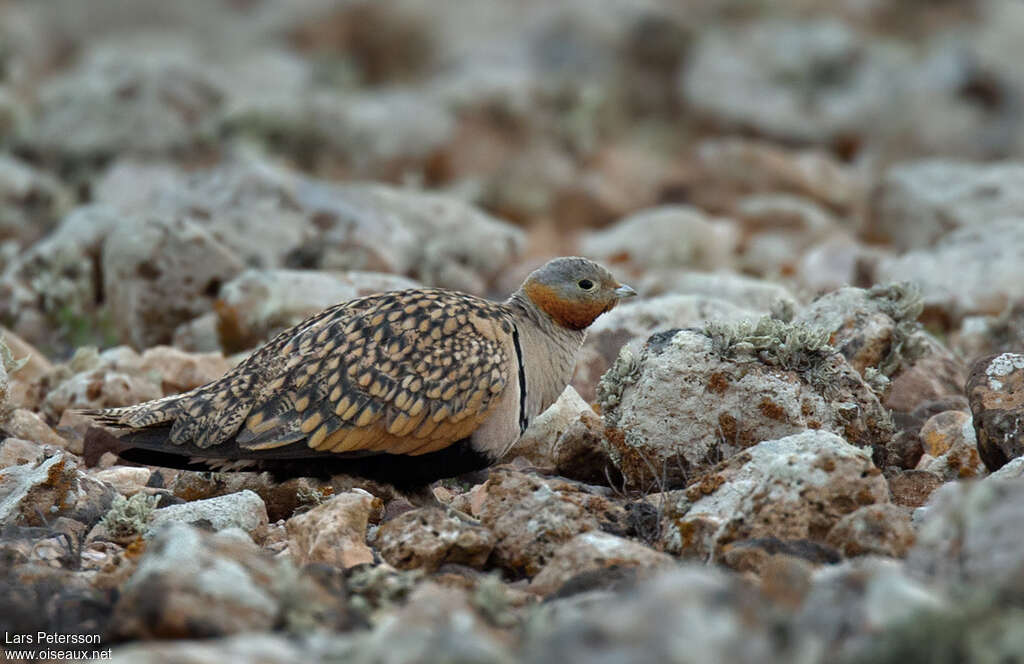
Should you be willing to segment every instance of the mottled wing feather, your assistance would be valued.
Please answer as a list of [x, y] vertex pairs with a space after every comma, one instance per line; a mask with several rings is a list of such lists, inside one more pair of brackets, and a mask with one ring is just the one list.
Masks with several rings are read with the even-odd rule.
[[364, 298], [357, 309], [325, 318], [295, 334], [279, 352], [288, 360], [276, 391], [264, 391], [235, 439], [242, 447], [254, 450], [275, 448], [301, 440], [314, 450], [344, 453], [364, 451], [415, 454], [436, 451], [472, 433], [483, 421], [506, 384], [509, 361], [501, 335], [511, 335], [511, 325], [500, 306], [480, 299], [443, 291], [420, 290]]

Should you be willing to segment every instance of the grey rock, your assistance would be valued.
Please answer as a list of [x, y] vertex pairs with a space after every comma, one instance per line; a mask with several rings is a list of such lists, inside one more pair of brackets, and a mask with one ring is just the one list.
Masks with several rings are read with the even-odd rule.
[[406, 190], [375, 184], [330, 185], [310, 180], [298, 184], [296, 196], [301, 206], [320, 219], [326, 228], [317, 244], [324, 249], [316, 265], [322, 268], [383, 271], [409, 276], [425, 284], [484, 294], [490, 285], [519, 256], [525, 245], [523, 232], [454, 197], [435, 193]]
[[626, 568], [639, 570], [642, 576], [652, 576], [656, 570], [675, 567], [675, 562], [671, 556], [630, 540], [607, 533], [595, 531], [579, 534], [561, 546], [547, 565], [531, 580], [530, 591], [542, 595], [554, 593], [576, 576], [608, 569], [620, 570]]
[[610, 662], [700, 662], [713, 661], [748, 662], [787, 661], [798, 654], [793, 643], [787, 643], [781, 625], [766, 602], [738, 579], [714, 568], [687, 566], [678, 570], [657, 575], [627, 594], [595, 593], [592, 597], [578, 596], [545, 604], [534, 618], [532, 634], [525, 648], [525, 659], [543, 664], [569, 661]]
[[830, 531], [847, 515], [864, 505], [885, 505], [889, 503], [888, 486], [883, 476], [871, 462], [869, 453], [826, 431], [807, 431], [802, 433], [759, 443], [727, 460], [690, 485], [686, 492], [687, 502], [669, 501], [665, 508], [666, 519], [660, 538], [666, 550], [698, 558], [721, 556], [731, 543], [757, 538], [772, 537], [784, 540], [810, 540], [824, 544]]
[[13, 437], [8, 437], [0, 441], [0, 469], [9, 467], [29, 464], [34, 465], [43, 460], [45, 453], [44, 447], [36, 442]]
[[102, 332], [103, 321], [98, 318], [100, 303], [95, 300], [100, 285], [94, 282], [95, 269], [103, 243], [108, 235], [116, 229], [130, 233], [127, 223], [114, 209], [98, 205], [77, 207], [65, 217], [54, 231], [22, 253], [7, 265], [0, 280], [0, 318], [10, 322], [14, 332], [36, 346], [53, 346], [70, 325], [78, 324], [94, 335]]
[[488, 529], [470, 525], [440, 509], [424, 508], [409, 511], [380, 525], [373, 539], [373, 543], [385, 560], [399, 569], [421, 569], [428, 572], [436, 571], [441, 565], [452, 563], [481, 569], [485, 565], [494, 545], [494, 536]]
[[236, 527], [250, 534], [269, 523], [265, 505], [259, 496], [251, 491], [245, 490], [240, 492], [203, 500], [198, 500], [161, 508], [154, 511], [149, 526], [149, 531], [154, 532], [164, 524], [170, 522], [180, 522], [212, 528], [216, 532]]
[[866, 557], [818, 570], [814, 575], [812, 587], [794, 621], [794, 630], [806, 640], [809, 653], [816, 653], [811, 661], [838, 655], [849, 657], [860, 653], [873, 644], [878, 632], [914, 619], [920, 612], [951, 608], [949, 601], [942, 593], [914, 579], [900, 562], [882, 558]]
[[931, 309], [934, 317], [954, 324], [965, 316], [1001, 313], [1008, 303], [1024, 297], [1024, 283], [1019, 274], [1024, 254], [1024, 219], [1017, 217], [1004, 217], [981, 224], [968, 225], [944, 235], [931, 246], [910, 251], [900, 256], [882, 259], [874, 273], [877, 282], [910, 281], [920, 286], [927, 316]]
[[[10, 156], [0, 154], [0, 200], [5, 202], [0, 209], [0, 241], [13, 239], [22, 247], [28, 246], [53, 228], [71, 205], [72, 197], [62, 184], [54, 177]], [[0, 135], [4, 123], [0, 119]]]
[[[726, 291], [733, 292], [729, 285], [731, 278], [725, 277], [715, 283], [722, 286], [716, 293], [668, 294], [650, 297], [656, 279], [645, 279], [641, 289], [644, 295], [634, 302], [626, 302], [600, 317], [589, 329], [585, 342], [577, 356], [575, 372], [571, 384], [586, 402], [596, 402], [599, 379], [615, 361], [623, 347], [628, 347], [633, 354], [638, 354], [647, 338], [652, 334], [678, 328], [699, 327], [712, 320], [728, 323], [737, 323], [743, 320], [754, 320], [767, 311], [751, 310], [730, 302]], [[706, 282], [700, 278], [687, 279], [674, 275], [681, 280], [680, 289], [700, 291]], [[657, 289], [670, 290], [677, 282], [664, 284], [658, 280]], [[742, 295], [736, 294], [738, 299], [747, 299]]]
[[58, 452], [40, 462], [11, 466], [0, 470], [0, 524], [33, 526], [43, 525], [51, 520], [62, 516], [77, 520], [89, 525], [99, 520], [108, 509], [114, 497], [114, 492], [110, 487], [90, 477], [79, 469], [74, 456], [64, 452]]
[[888, 108], [896, 88], [894, 75], [905, 65], [890, 50], [870, 48], [851, 30], [841, 23], [829, 20], [787, 21], [769, 19], [750, 23], [740, 28], [710, 30], [702, 33], [680, 81], [681, 97], [698, 112], [735, 127], [751, 128], [773, 137], [802, 141], [826, 141], [842, 132], [855, 132], [866, 128]]
[[872, 207], [864, 233], [873, 238], [889, 242], [899, 251], [928, 248], [953, 231], [967, 227], [981, 226], [1002, 218], [1024, 216], [1024, 162], [999, 162], [987, 164], [940, 159], [931, 159], [898, 164], [888, 169], [871, 199]]
[[145, 223], [153, 217], [195, 224], [211, 235], [246, 267], [274, 268], [283, 266], [291, 253], [317, 235], [309, 214], [298, 205], [294, 195], [294, 182], [298, 175], [265, 159], [238, 155], [214, 167], [196, 171], [127, 159], [116, 162], [96, 185], [96, 200], [119, 210], [136, 224]]
[[879, 455], [892, 436], [891, 424], [875, 394], [843, 359], [824, 343], [824, 336], [808, 328], [764, 320], [755, 327], [721, 326], [711, 337], [703, 332], [687, 330], [659, 333], [650, 338], [638, 358], [625, 349], [599, 386], [599, 399], [608, 427], [609, 453], [629, 485], [642, 488], [657, 485], [662, 489], [684, 486], [717, 462], [765, 440], [772, 440], [811, 428], [838, 433], [856, 446], [869, 448]]
[[899, 558], [904, 557], [914, 541], [914, 532], [911, 526], [910, 515], [908, 510], [888, 503], [861, 507], [845, 516], [835, 524], [826, 537], [826, 543], [839, 551], [846, 557], [869, 555], [888, 556]]
[[914, 515], [919, 524], [916, 543], [907, 558], [907, 569], [934, 582], [947, 585], [962, 583], [998, 587], [1009, 583], [1015, 578], [1023, 564], [1017, 535], [1023, 529], [1021, 503], [1024, 499], [1024, 481], [1017, 479], [990, 479], [969, 483], [948, 483], [933, 493], [927, 506]]
[[715, 299], [721, 304], [734, 306], [761, 314], [791, 312], [797, 308], [798, 300], [785, 286], [767, 280], [753, 278], [730, 272], [701, 272], [686, 270], [651, 270], [635, 285], [640, 293], [647, 296], [671, 293], [701, 296]]
[[686, 267], [707, 270], [727, 269], [734, 264], [734, 256], [739, 240], [739, 231], [734, 221], [712, 217], [695, 208], [687, 206], [664, 206], [639, 211], [618, 222], [609, 229], [592, 233], [581, 242], [581, 251], [585, 255], [607, 261], [626, 262], [645, 269]]
[[485, 486], [479, 509], [473, 513], [496, 536], [492, 562], [516, 576], [534, 576], [553, 558], [558, 547], [580, 533], [599, 529], [625, 531], [627, 527], [626, 511], [612, 499], [603, 495], [610, 492], [557, 478], [541, 478], [509, 470], [493, 470]]
[[1024, 426], [1021, 421], [1024, 410], [1024, 354], [1012, 353], [1003, 353], [977, 359], [972, 366], [966, 389], [973, 418], [973, 424], [977, 439], [977, 449], [986, 467], [992, 471], [998, 470], [1009, 461], [1024, 455]]
[[58, 158], [73, 160], [108, 157], [116, 153], [157, 154], [196, 149], [207, 136], [222, 100], [221, 94], [194, 53], [185, 48], [166, 48], [132, 49], [130, 45], [98, 45], [89, 50], [71, 70], [43, 84], [38, 92], [39, 102], [22, 142], [33, 149]]
[[207, 533], [184, 523], [172, 522], [157, 531], [149, 542], [136, 570], [122, 587], [110, 628], [111, 633], [122, 638], [153, 639], [216, 637], [243, 632], [270, 631], [276, 624], [301, 630], [344, 628], [349, 616], [341, 596], [310, 574], [296, 570], [289, 562], [274, 559], [254, 545], [243, 531], [233, 527], [218, 533]]
[[121, 338], [139, 348], [169, 342], [178, 325], [211, 309], [220, 285], [241, 271], [243, 265], [240, 258], [203, 226], [188, 220], [154, 217], [151, 221], [141, 224], [131, 233], [114, 232], [104, 245], [103, 256], [104, 287], [113, 320]]
[[268, 103], [250, 95], [226, 114], [224, 121], [231, 130], [267, 140], [275, 147], [322, 168], [343, 167], [358, 177], [380, 179], [424, 166], [427, 159], [451, 141], [455, 132], [455, 122], [451, 112], [435, 95], [398, 89], [338, 93], [321, 89]]

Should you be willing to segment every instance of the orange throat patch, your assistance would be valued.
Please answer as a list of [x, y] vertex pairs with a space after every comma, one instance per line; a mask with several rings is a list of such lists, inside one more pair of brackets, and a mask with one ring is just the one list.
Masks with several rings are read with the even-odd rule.
[[528, 298], [540, 309], [549, 315], [555, 322], [564, 327], [574, 330], [584, 330], [600, 315], [614, 308], [617, 302], [614, 298], [611, 302], [591, 301], [569, 301], [559, 296], [555, 290], [548, 286], [537, 283], [529, 283], [524, 286], [524, 291]]

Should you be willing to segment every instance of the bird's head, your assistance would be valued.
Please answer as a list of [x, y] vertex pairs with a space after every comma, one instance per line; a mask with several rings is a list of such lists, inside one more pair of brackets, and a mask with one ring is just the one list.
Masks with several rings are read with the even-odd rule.
[[614, 308], [620, 299], [637, 295], [631, 287], [621, 284], [602, 266], [590, 260], [579, 257], [561, 257], [552, 260], [530, 274], [522, 286], [522, 292], [533, 305], [550, 316], [558, 324], [573, 330], [584, 330], [600, 315]]

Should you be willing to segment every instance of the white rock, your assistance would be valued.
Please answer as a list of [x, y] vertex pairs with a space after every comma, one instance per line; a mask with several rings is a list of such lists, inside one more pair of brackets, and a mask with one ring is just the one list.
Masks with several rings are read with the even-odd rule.
[[982, 226], [1000, 218], [1024, 216], [1024, 162], [999, 162], [986, 164], [940, 159], [930, 159], [910, 162], [889, 168], [871, 199], [873, 206], [865, 232], [874, 238], [888, 240], [897, 250], [922, 249], [930, 247], [949, 233], [964, 227]]
[[197, 522], [207, 523], [216, 531], [238, 528], [250, 534], [257, 529], [268, 524], [268, 518], [264, 501], [255, 493], [249, 490], [239, 492], [202, 500], [193, 501], [161, 508], [154, 511], [149, 526], [149, 532], [154, 532], [164, 524], [170, 522], [177, 522], [193, 524]]
[[623, 259], [645, 269], [664, 268], [682, 268], [711, 270], [729, 268], [734, 262], [734, 255], [739, 242], [739, 231], [735, 221], [710, 217], [696, 208], [685, 206], [664, 206], [638, 211], [605, 230], [592, 233], [581, 242], [582, 254], [606, 261], [622, 262]]

